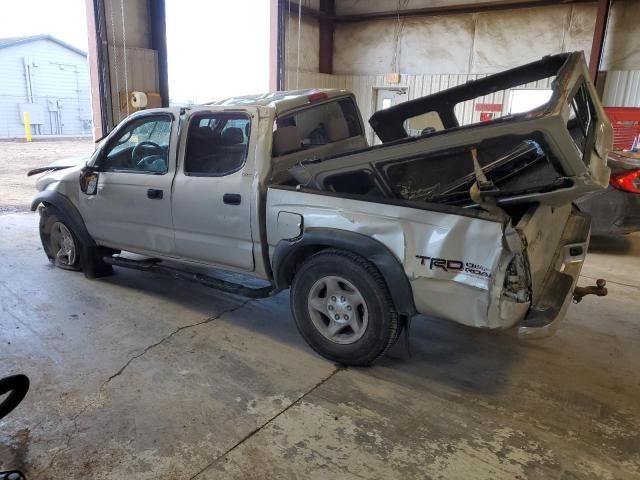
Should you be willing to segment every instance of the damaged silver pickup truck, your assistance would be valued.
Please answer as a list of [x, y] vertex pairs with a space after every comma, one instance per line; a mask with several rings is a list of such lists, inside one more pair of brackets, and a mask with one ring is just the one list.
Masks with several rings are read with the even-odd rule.
[[[315, 350], [334, 361], [362, 366], [375, 360], [396, 341], [409, 318], [417, 314], [433, 315], [482, 329], [515, 329], [525, 338], [551, 335], [571, 302], [587, 293], [606, 294], [603, 286], [575, 289], [589, 241], [590, 219], [572, 204], [575, 199], [608, 186], [607, 156], [613, 133], [589, 78], [582, 53], [557, 55], [375, 113], [369, 122], [384, 144], [369, 147], [352, 93], [338, 90], [295, 91], [229, 99], [215, 104], [183, 109], [157, 109], [134, 113], [109, 134], [88, 161], [74, 166], [63, 163], [29, 173], [49, 172], [39, 179], [32, 209], [41, 208], [40, 234], [47, 256], [63, 269], [83, 270], [89, 278], [111, 273], [113, 265], [172, 275], [256, 299], [291, 287], [291, 308], [300, 333]], [[554, 76], [551, 100], [532, 111], [465, 126], [459, 125], [454, 109], [460, 102]], [[264, 286], [249, 286], [256, 281], [234, 281], [204, 268], [247, 274], [266, 281]], [[409, 136], [404, 125], [416, 117], [426, 126], [418, 136]]]

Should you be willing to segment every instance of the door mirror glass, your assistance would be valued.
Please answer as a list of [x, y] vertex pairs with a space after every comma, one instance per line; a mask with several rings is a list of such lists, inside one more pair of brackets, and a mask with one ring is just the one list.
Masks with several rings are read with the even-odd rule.
[[80, 177], [80, 185], [81, 191], [87, 195], [95, 195], [97, 192], [98, 181], [99, 175], [96, 171], [87, 169], [82, 171]]

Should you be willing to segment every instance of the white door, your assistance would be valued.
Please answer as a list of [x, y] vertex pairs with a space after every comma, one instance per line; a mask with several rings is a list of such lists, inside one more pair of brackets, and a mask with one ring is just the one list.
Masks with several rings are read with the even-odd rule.
[[[386, 109], [390, 107], [408, 101], [408, 93], [406, 87], [391, 87], [387, 88], [375, 88], [375, 111]], [[375, 145], [382, 143], [374, 131], [372, 135], [371, 143]]]
[[98, 171], [98, 184], [96, 195], [80, 194], [79, 206], [89, 232], [98, 244], [135, 252], [172, 254], [175, 248], [171, 204], [171, 188], [175, 170], [178, 123], [177, 112], [172, 112], [137, 115], [123, 123], [103, 147], [94, 164]]
[[253, 201], [258, 192], [254, 191], [253, 154], [256, 142], [252, 131], [257, 132], [257, 110], [244, 108], [242, 112], [224, 111], [223, 107], [195, 110], [186, 117], [183, 127], [187, 134], [181, 141], [180, 154], [181, 163], [176, 174], [173, 193], [173, 214], [177, 254], [182, 258], [203, 263], [218, 265], [242, 271], [254, 271], [254, 266], [251, 215]]

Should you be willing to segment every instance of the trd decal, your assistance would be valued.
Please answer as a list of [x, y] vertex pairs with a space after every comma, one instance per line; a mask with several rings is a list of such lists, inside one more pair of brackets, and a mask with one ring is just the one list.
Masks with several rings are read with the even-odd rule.
[[450, 260], [419, 255], [415, 256], [420, 259], [420, 265], [428, 265], [429, 269], [440, 268], [447, 272], [451, 270], [456, 271], [460, 271], [464, 269], [464, 265], [463, 262], [456, 260]]
[[487, 267], [471, 262], [464, 262], [457, 260], [438, 258], [420, 255], [415, 256], [419, 259], [421, 265], [426, 266], [431, 270], [440, 269], [446, 272], [450, 272], [454, 273], [459, 272], [464, 272], [469, 274], [486, 278], [491, 277], [491, 272]]

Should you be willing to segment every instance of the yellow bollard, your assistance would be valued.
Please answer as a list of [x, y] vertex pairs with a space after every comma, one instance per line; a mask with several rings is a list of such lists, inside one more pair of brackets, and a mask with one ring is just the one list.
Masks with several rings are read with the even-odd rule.
[[31, 142], [32, 140], [31, 128], [30, 121], [30, 115], [28, 111], [25, 111], [23, 114], [24, 125], [25, 131], [25, 136], [26, 142]]

